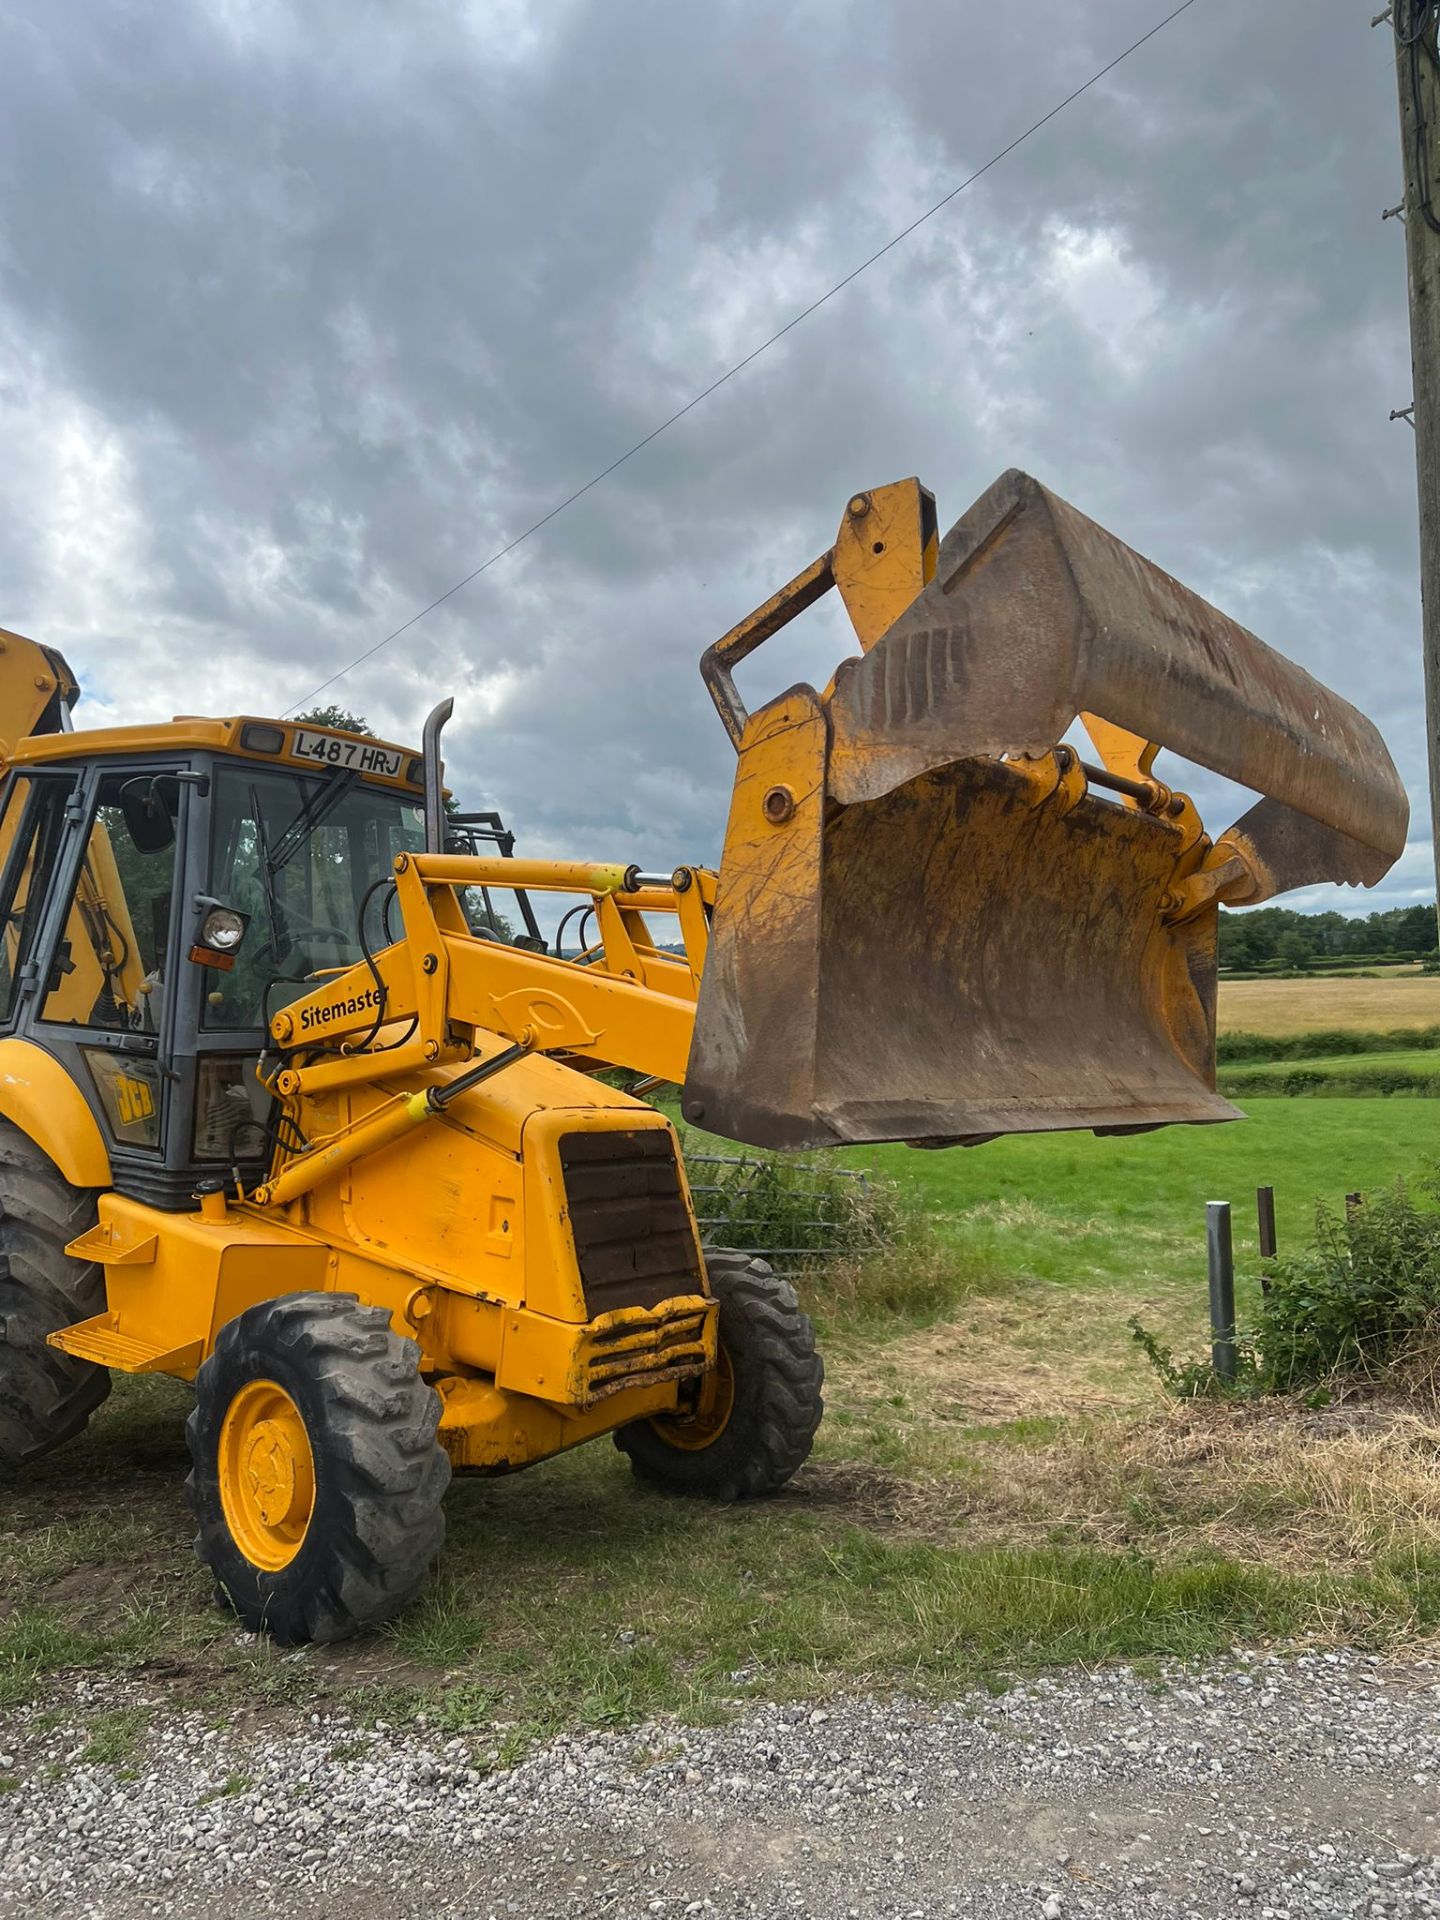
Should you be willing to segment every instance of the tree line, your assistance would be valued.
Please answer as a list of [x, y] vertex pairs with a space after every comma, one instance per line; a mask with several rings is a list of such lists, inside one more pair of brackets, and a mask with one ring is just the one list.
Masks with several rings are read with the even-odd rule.
[[1431, 904], [1399, 908], [1353, 917], [1336, 912], [1306, 913], [1283, 907], [1268, 907], [1245, 912], [1220, 911], [1219, 956], [1221, 966], [1243, 968], [1274, 962], [1302, 968], [1319, 960], [1340, 958], [1425, 957], [1437, 951], [1436, 908]]

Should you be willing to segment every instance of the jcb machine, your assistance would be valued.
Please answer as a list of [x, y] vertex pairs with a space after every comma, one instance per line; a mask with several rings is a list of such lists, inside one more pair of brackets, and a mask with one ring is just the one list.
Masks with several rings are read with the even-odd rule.
[[[76, 686], [60, 657], [16, 635], [2, 636], [0, 706], [7, 770], [0, 810], [0, 1460], [11, 1473], [81, 1431], [117, 1370], [193, 1380], [190, 1490], [201, 1556], [239, 1617], [285, 1641], [330, 1640], [388, 1617], [417, 1591], [442, 1540], [442, 1499], [452, 1471], [511, 1471], [608, 1432], [648, 1482], [725, 1501], [778, 1489], [806, 1458], [821, 1414], [821, 1363], [794, 1292], [751, 1257], [703, 1250], [670, 1120], [599, 1076], [613, 1066], [677, 1085], [688, 1120], [766, 1148], [897, 1140], [932, 1147], [1063, 1127], [1115, 1132], [1236, 1117], [1213, 1087], [1217, 909], [1319, 881], [1376, 882], [1405, 844], [1407, 801], [1379, 735], [1358, 712], [1028, 477], [1009, 472], [938, 542], [932, 497], [913, 480], [852, 498], [834, 547], [704, 655], [703, 675], [739, 757], [720, 870], [521, 860], [494, 818], [446, 829], [436, 708], [420, 755], [370, 739], [257, 717], [70, 732]], [[861, 647], [824, 690], [798, 685], [747, 715], [732, 667], [832, 585], [841, 593]], [[1160, 744], [1265, 796], [1217, 839], [1153, 770]], [[544, 896], [575, 902], [559, 939]]]

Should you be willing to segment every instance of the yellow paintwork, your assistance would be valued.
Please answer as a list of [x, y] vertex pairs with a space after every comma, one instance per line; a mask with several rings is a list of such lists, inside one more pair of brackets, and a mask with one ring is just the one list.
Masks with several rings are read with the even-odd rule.
[[[404, 935], [377, 957], [388, 1023], [416, 1021], [414, 1032], [387, 1056], [391, 1073], [486, 1053], [486, 1033], [519, 1042], [527, 1035], [579, 1057], [673, 1080], [683, 1078], [705, 949], [704, 907], [714, 900], [714, 875], [688, 868], [684, 890], [649, 888], [631, 894], [620, 887], [625, 869], [456, 855], [401, 855], [396, 863], [397, 902]], [[603, 932], [604, 961], [584, 969], [556, 957], [474, 938], [457, 907], [453, 887], [518, 885], [534, 891], [591, 892]], [[363, 963], [340, 973], [274, 1017], [271, 1034], [282, 1048], [359, 1039], [374, 1028], [379, 998], [370, 969]], [[292, 1098], [352, 1083], [369, 1071], [342, 1055], [290, 1070], [279, 1089]], [[676, 914], [688, 951], [682, 956], [660, 952], [644, 914], [659, 910]]]
[[703, 1451], [720, 1439], [729, 1425], [734, 1410], [736, 1385], [733, 1365], [723, 1344], [717, 1348], [716, 1363], [702, 1382], [695, 1406], [678, 1417], [661, 1416], [651, 1423], [658, 1435], [669, 1445], [683, 1451]]
[[246, 1383], [232, 1401], [222, 1421], [217, 1460], [219, 1495], [230, 1537], [252, 1565], [272, 1574], [290, 1564], [302, 1548], [316, 1504], [316, 1477], [313, 1453], [302, 1415], [290, 1395], [274, 1381], [258, 1379]]
[[867, 652], [933, 578], [939, 552], [933, 497], [913, 478], [852, 496], [829, 558], [832, 574], [860, 644]]
[[3, 718], [4, 733], [0, 738], [0, 760], [18, 750], [44, 721], [48, 708], [52, 713], [57, 694], [67, 711], [78, 696], [78, 685], [61, 655], [22, 635], [0, 628], [0, 714]]
[[[1081, 716], [1082, 722], [1104, 766], [1112, 773], [1136, 780], [1152, 779], [1152, 768], [1159, 751], [1159, 744], [1094, 714], [1086, 713]], [[1125, 803], [1135, 807], [1139, 802], [1131, 797]]]
[[483, 1379], [451, 1376], [436, 1382], [443, 1403], [439, 1437], [455, 1469], [491, 1473], [510, 1471], [546, 1458], [635, 1421], [673, 1410], [677, 1400], [674, 1385], [632, 1390], [580, 1411], [500, 1389]]
[[106, 1272], [107, 1312], [53, 1337], [56, 1345], [96, 1360], [107, 1351], [103, 1363], [124, 1371], [166, 1371], [191, 1379], [223, 1326], [252, 1305], [291, 1292], [325, 1289], [329, 1267], [327, 1248], [282, 1221], [232, 1207], [219, 1219], [196, 1213], [170, 1214], [112, 1192], [100, 1197], [98, 1225], [70, 1245], [72, 1256], [101, 1262]]
[[0, 1114], [27, 1134], [74, 1186], [108, 1188], [112, 1175], [108, 1151], [98, 1123], [79, 1088], [53, 1056], [28, 1039], [0, 1038]]
[[[714, 1364], [717, 1308], [703, 1293], [680, 1294], [655, 1309], [623, 1308], [589, 1321], [565, 1205], [558, 1143], [579, 1129], [670, 1131], [664, 1115], [551, 1059], [527, 1057], [447, 1108], [350, 1157], [327, 1155], [323, 1174], [284, 1207], [224, 1204], [212, 1194], [195, 1213], [175, 1215], [114, 1194], [101, 1197], [99, 1225], [69, 1250], [106, 1266], [107, 1312], [53, 1337], [56, 1346], [117, 1369], [194, 1375], [226, 1322], [260, 1300], [297, 1291], [343, 1291], [389, 1310], [395, 1327], [418, 1340], [426, 1372], [490, 1392], [455, 1404], [441, 1436], [459, 1465], [518, 1465], [635, 1418], [675, 1411], [679, 1386]], [[426, 1084], [443, 1084], [454, 1069], [431, 1070], [401, 1096], [368, 1082], [305, 1105], [307, 1129], [375, 1142], [374, 1120], [418, 1105]], [[488, 1438], [456, 1435], [457, 1407], [484, 1409]]]

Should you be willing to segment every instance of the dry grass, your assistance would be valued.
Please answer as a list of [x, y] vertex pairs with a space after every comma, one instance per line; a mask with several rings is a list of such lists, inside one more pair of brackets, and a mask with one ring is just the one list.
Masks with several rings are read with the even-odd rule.
[[1128, 1324], [1136, 1312], [1164, 1338], [1185, 1346], [1202, 1338], [1203, 1320], [1172, 1292], [1076, 1293], [1067, 1287], [1037, 1284], [1020, 1292], [973, 1300], [965, 1313], [877, 1346], [832, 1341], [827, 1358], [832, 1400], [857, 1407], [884, 1404], [918, 1429], [1086, 1415], [1105, 1409], [1139, 1412], [1157, 1405], [1164, 1396], [1155, 1375], [1139, 1361]]
[[1426, 1026], [1440, 1022], [1440, 976], [1408, 974], [1394, 978], [1360, 979], [1332, 978], [1316, 975], [1303, 979], [1222, 982], [1219, 994], [1218, 1023], [1220, 1030], [1281, 1034], [1337, 1028], [1373, 1030]]
[[[826, 1459], [815, 1471], [823, 1499], [843, 1500], [876, 1521], [923, 1538], [973, 1546], [1071, 1545], [1142, 1552], [1178, 1562], [1206, 1552], [1284, 1572], [1361, 1572], [1388, 1554], [1440, 1554], [1440, 1415], [1421, 1400], [1349, 1403], [1315, 1411], [1285, 1400], [1257, 1405], [1172, 1401], [1107, 1327], [1076, 1322], [1077, 1301], [1057, 1295], [1005, 1303], [957, 1324], [925, 1329], [876, 1354], [836, 1356], [828, 1389], [834, 1416]], [[859, 1473], [842, 1463], [859, 1438], [874, 1467]]]
[[1397, 1549], [1440, 1552], [1440, 1426], [1405, 1409], [1307, 1415], [1291, 1405], [1265, 1409], [1186, 1401], [1135, 1419], [1105, 1415], [1040, 1446], [991, 1447], [976, 1455], [965, 1479], [971, 1520], [1016, 1541], [1055, 1539], [1057, 1526], [1085, 1545], [1193, 1555], [1198, 1549], [1286, 1571], [1360, 1569]]

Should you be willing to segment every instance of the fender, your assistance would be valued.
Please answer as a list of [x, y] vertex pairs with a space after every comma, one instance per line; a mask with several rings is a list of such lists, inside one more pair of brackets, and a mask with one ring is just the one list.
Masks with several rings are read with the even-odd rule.
[[32, 1042], [13, 1037], [0, 1040], [0, 1116], [14, 1124], [44, 1152], [73, 1186], [109, 1188], [113, 1183], [108, 1151], [97, 1121], [79, 1088], [54, 1056]]

